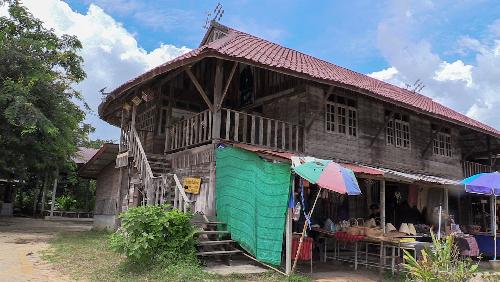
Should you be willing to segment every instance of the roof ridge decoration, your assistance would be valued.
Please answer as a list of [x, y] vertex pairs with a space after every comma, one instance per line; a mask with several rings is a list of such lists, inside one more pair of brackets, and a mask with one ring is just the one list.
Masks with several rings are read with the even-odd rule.
[[410, 108], [416, 111], [449, 121], [490, 134], [500, 138], [500, 131], [445, 106], [420, 93], [414, 92], [346, 68], [304, 53], [226, 26], [219, 23], [214, 23], [205, 35], [203, 43], [213, 28], [227, 29], [227, 35], [214, 40], [142, 74], [137, 77], [126, 82], [111, 92], [106, 101], [100, 106], [104, 106], [108, 102], [134, 87], [159, 75], [185, 65], [193, 63], [206, 57], [217, 57], [230, 60], [235, 60], [263, 67], [323, 83], [350, 86], [360, 90], [365, 94], [384, 101]]

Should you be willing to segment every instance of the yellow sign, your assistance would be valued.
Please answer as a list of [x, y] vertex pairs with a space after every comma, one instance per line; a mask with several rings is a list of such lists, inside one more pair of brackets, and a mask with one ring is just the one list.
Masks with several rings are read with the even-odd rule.
[[199, 194], [201, 182], [201, 178], [194, 178], [188, 177], [183, 179], [183, 186], [185, 190], [186, 193]]

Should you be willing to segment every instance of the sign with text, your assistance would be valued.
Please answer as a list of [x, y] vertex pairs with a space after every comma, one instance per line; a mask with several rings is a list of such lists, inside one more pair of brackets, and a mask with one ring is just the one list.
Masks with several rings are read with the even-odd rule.
[[197, 194], [199, 194], [201, 183], [201, 178], [189, 177], [187, 177], [183, 179], [183, 186], [184, 188], [186, 193]]

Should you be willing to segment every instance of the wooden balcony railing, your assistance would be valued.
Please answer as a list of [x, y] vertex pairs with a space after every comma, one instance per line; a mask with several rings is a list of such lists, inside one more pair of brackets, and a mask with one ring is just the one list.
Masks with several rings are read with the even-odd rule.
[[301, 151], [303, 147], [303, 128], [299, 125], [279, 120], [267, 118], [257, 115], [240, 112], [228, 109], [222, 109], [221, 138], [226, 140], [254, 145], [258, 145], [275, 149], [293, 151]]
[[208, 109], [187, 119], [181, 121], [171, 126], [167, 131], [165, 143], [165, 152], [173, 151], [198, 145], [205, 143], [212, 139], [212, 114]]
[[[279, 120], [267, 118], [261, 116], [223, 108], [221, 111], [221, 123], [219, 136], [223, 140], [261, 146], [279, 150], [298, 151], [303, 151], [303, 128], [299, 125]], [[207, 110], [181, 121], [171, 126], [167, 131], [165, 143], [165, 152], [171, 152], [200, 145], [209, 142], [213, 137], [212, 131], [214, 127], [212, 112]]]
[[478, 163], [466, 161], [463, 161], [462, 168], [463, 166], [463, 172], [464, 178], [480, 173], [487, 172], [491, 172], [493, 171], [491, 166], [489, 166]]

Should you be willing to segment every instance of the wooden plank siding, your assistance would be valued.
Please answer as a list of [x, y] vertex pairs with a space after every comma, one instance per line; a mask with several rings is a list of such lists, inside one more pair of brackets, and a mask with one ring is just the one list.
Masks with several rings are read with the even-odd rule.
[[[431, 120], [427, 117], [420, 116], [404, 109], [398, 109], [393, 106], [385, 105], [381, 102], [359, 95], [352, 96], [357, 102], [357, 114], [358, 136], [354, 137], [338, 133], [328, 133], [325, 128], [325, 105], [324, 100], [325, 90], [313, 86], [307, 88], [307, 111], [306, 124], [311, 123], [310, 129], [306, 133], [306, 141], [305, 153], [320, 157], [377, 165], [398, 170], [404, 170], [418, 172], [426, 172], [433, 175], [438, 175], [457, 179], [462, 177], [461, 160], [461, 153], [458, 141], [459, 137], [457, 129], [453, 125], [448, 125], [452, 130], [452, 147], [453, 153], [452, 157], [445, 157], [433, 155], [432, 148], [432, 139]], [[386, 110], [402, 112], [410, 116], [410, 149], [397, 148], [393, 145], [387, 145], [384, 117]], [[422, 154], [430, 144], [430, 148], [423, 157]], [[378, 132], [382, 128], [381, 133]]]

